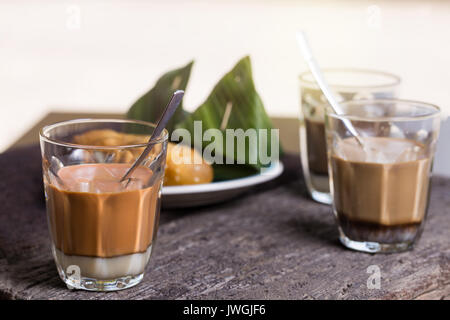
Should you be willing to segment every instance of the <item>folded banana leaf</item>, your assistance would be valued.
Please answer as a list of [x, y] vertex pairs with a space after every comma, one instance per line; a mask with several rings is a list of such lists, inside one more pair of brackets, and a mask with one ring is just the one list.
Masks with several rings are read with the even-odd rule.
[[[154, 123], [156, 123], [161, 116], [164, 109], [174, 91], [179, 90], [185, 90], [189, 81], [193, 60], [184, 67], [170, 71], [161, 76], [152, 89], [137, 100], [130, 108], [126, 115], [128, 119], [142, 120]], [[181, 104], [165, 128], [170, 132], [174, 129], [176, 124], [182, 121], [188, 114], [183, 108], [182, 104]]]
[[[269, 165], [261, 160], [261, 155], [271, 155], [271, 135], [272, 123], [265, 110], [259, 95], [256, 91], [252, 77], [251, 63], [249, 57], [245, 57], [237, 63], [235, 67], [220, 80], [208, 97], [206, 101], [180, 123], [175, 127], [187, 129], [194, 138], [194, 125], [195, 121], [201, 121], [203, 134], [207, 129], [219, 129], [222, 133], [222, 141], [214, 141], [214, 143], [223, 146], [220, 147], [223, 159], [232, 159], [234, 164], [244, 164], [252, 166], [256, 169]], [[231, 132], [237, 133], [236, 129], [241, 130], [241, 134], [246, 133], [248, 129], [251, 129], [245, 139], [245, 152], [238, 152], [238, 139], [234, 136], [234, 150], [226, 150], [226, 140], [231, 138]], [[201, 146], [194, 144], [196, 148], [204, 150], [212, 141], [202, 139]], [[266, 128], [267, 139], [262, 140], [260, 136], [260, 131]], [[234, 131], [228, 131], [230, 135], [227, 139], [227, 129], [234, 129]], [[252, 144], [248, 137], [254, 134]]]
[[[266, 160], [267, 156], [271, 156], [273, 151], [278, 152], [282, 150], [271, 150], [272, 124], [265, 110], [260, 97], [256, 91], [253, 80], [250, 58], [247, 56], [240, 60], [231, 71], [224, 75], [214, 88], [204, 103], [199, 106], [193, 113], [189, 114], [180, 107], [167, 128], [171, 134], [174, 129], [186, 129], [191, 135], [191, 146], [203, 152], [206, 148], [213, 149], [212, 157], [222, 160], [213, 164], [215, 173], [214, 180], [218, 181], [243, 177], [257, 173], [260, 169], [269, 165]], [[158, 120], [171, 94], [178, 89], [185, 90], [193, 62], [184, 67], [171, 71], [162, 76], [153, 88], [133, 105], [127, 114], [128, 118], [154, 122]], [[195, 137], [199, 138], [199, 132], [194, 129], [194, 124], [197, 120], [201, 122], [200, 138], [209, 129], [216, 129], [220, 131], [220, 137], [208, 140], [202, 139], [195, 141]], [[238, 144], [239, 138], [231, 135], [229, 128], [249, 134], [244, 140], [244, 144]], [[229, 133], [228, 139], [234, 139], [234, 148], [226, 148], [227, 132]], [[267, 134], [266, 139], [260, 137], [259, 132], [265, 129]], [[262, 162], [262, 153], [266, 156]]]

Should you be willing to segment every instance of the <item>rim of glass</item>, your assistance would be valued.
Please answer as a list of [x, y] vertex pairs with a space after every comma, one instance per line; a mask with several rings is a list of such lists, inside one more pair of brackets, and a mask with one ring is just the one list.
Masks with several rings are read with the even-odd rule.
[[[50, 138], [47, 134], [49, 131], [58, 127], [74, 124], [93, 123], [126, 123], [143, 125], [148, 127], [155, 128], [156, 124], [140, 120], [122, 119], [97, 119], [87, 118], [85, 119], [77, 119], [58, 122], [50, 125], [45, 126], [41, 129], [39, 133], [41, 140], [54, 144], [67, 147], [74, 148], [97, 150], [103, 150], [126, 149], [131, 148], [146, 147], [149, 143], [112, 146], [102, 146], [88, 145], [78, 144], [67, 142], [57, 139]], [[154, 140], [153, 144], [165, 142], [168, 138], [168, 131], [164, 128], [160, 136]]]
[[[373, 69], [357, 68], [325, 68], [321, 70], [324, 74], [331, 73], [338, 73], [340, 72], [345, 73], [366, 74], [370, 74], [387, 77], [391, 79], [391, 81], [384, 84], [372, 85], [341, 85], [337, 84], [329, 83], [330, 87], [338, 90], [341, 89], [345, 90], [356, 89], [360, 90], [363, 89], [373, 90], [385, 88], [389, 88], [397, 86], [401, 83], [401, 78], [394, 74], [387, 72]], [[307, 76], [312, 76], [312, 74], [309, 70], [303, 72], [298, 76], [302, 84], [306, 84], [311, 88], [315, 88], [319, 89], [319, 87], [314, 79], [314, 76], [311, 80], [304, 78]]]
[[439, 117], [441, 113], [441, 109], [436, 105], [429, 103], [418, 101], [413, 100], [397, 99], [363, 99], [359, 100], [348, 100], [339, 104], [342, 106], [354, 104], [354, 105], [369, 104], [377, 104], [399, 103], [419, 106], [427, 108], [431, 111], [430, 112], [422, 115], [400, 116], [376, 117], [359, 116], [355, 115], [347, 114], [346, 113], [339, 115], [333, 112], [328, 112], [328, 110], [332, 110], [329, 106], [326, 113], [329, 117], [341, 120], [362, 121], [368, 122], [389, 121], [393, 122], [412, 121], [417, 121], [429, 119]]

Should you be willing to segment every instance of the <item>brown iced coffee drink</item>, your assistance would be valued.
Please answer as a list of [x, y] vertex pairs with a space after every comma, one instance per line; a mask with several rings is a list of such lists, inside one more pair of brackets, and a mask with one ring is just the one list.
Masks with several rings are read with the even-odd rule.
[[307, 137], [308, 162], [310, 171], [315, 174], [328, 176], [327, 152], [326, 148], [325, 129], [324, 122], [321, 121], [305, 119], [305, 122]]
[[330, 185], [333, 198], [333, 210], [339, 226], [339, 239], [347, 247], [355, 250], [367, 252], [398, 252], [411, 249], [420, 236], [426, 217], [430, 191], [430, 182], [433, 158], [440, 125], [440, 109], [433, 105], [414, 101], [390, 99], [376, 99], [372, 100], [354, 100], [340, 103], [344, 114], [327, 113], [326, 121], [327, 147], [329, 162]]
[[128, 178], [121, 180], [147, 145], [148, 139], [154, 133], [155, 125], [144, 121], [113, 119], [77, 119], [54, 124], [44, 127], [40, 133], [40, 138], [48, 222], [51, 239], [51, 248], [59, 276], [68, 287], [92, 291], [112, 291], [126, 289], [138, 284], [143, 279], [156, 239], [159, 218], [161, 193], [165, 169], [168, 134], [166, 130], [152, 140], [153, 147], [144, 160]]
[[424, 146], [412, 140], [396, 138], [376, 137], [363, 137], [364, 149], [359, 146], [354, 138], [348, 138], [340, 141], [335, 148], [336, 152], [331, 156], [334, 196], [334, 205], [340, 225], [347, 237], [353, 240], [386, 243], [393, 243], [413, 241], [425, 216], [427, 210], [430, 179], [430, 171], [431, 161], [427, 154]]
[[130, 168], [129, 164], [118, 164], [99, 163], [68, 166], [61, 168], [57, 173], [59, 178], [50, 183], [46, 183], [47, 204], [50, 229], [54, 246], [55, 257], [63, 269], [71, 265], [79, 266], [84, 277], [108, 280], [126, 275], [133, 276], [142, 274], [150, 256], [153, 239], [155, 238], [158, 218], [159, 194], [162, 176], [155, 178], [149, 168], [141, 166], [136, 169], [131, 180], [125, 185], [119, 182], [120, 177]]

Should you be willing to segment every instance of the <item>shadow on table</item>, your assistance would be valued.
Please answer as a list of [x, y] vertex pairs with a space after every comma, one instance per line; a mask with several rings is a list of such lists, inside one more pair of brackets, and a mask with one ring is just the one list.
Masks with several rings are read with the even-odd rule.
[[284, 228], [295, 228], [299, 237], [300, 237], [304, 240], [317, 242], [318, 241], [330, 245], [336, 246], [342, 248], [338, 239], [339, 234], [335, 220], [330, 206], [318, 203], [310, 199], [307, 194], [306, 188], [303, 181], [296, 181], [286, 186], [287, 192], [291, 193], [293, 197], [299, 198], [296, 210], [298, 213], [296, 217], [287, 221], [282, 221], [281, 223], [285, 224]]
[[307, 239], [307, 241], [312, 242], [319, 242], [325, 245], [331, 245], [343, 249], [338, 239], [339, 234], [336, 225], [333, 223], [327, 223], [320, 219], [311, 218], [311, 216], [306, 217], [308, 218], [300, 217], [283, 223], [286, 224], [286, 228], [291, 228], [293, 227], [297, 230], [299, 238], [303, 240]]

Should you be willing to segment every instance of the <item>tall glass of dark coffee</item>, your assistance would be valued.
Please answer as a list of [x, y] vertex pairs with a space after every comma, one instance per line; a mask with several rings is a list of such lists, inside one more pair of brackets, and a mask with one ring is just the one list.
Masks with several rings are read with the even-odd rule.
[[[325, 98], [310, 72], [300, 74], [301, 96], [300, 138], [300, 146], [302, 166], [303, 172], [309, 195], [316, 201], [330, 205], [332, 201], [330, 193], [327, 162], [327, 158], [324, 117], [325, 109], [328, 105]], [[397, 76], [384, 72], [371, 70], [357, 69], [325, 69], [324, 74], [333, 91], [340, 101], [362, 99], [387, 98], [396, 98], [401, 80]]]

